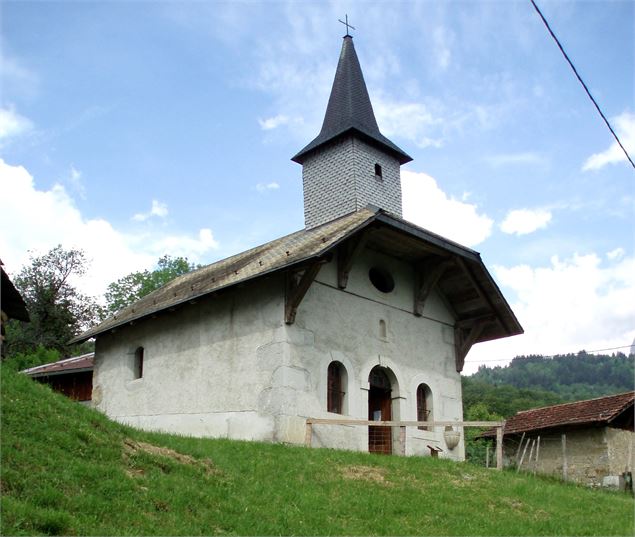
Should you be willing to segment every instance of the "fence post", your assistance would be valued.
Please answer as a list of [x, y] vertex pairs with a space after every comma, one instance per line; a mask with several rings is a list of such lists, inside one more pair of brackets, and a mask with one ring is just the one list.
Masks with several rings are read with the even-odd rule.
[[312, 422], [308, 419], [306, 420], [305, 441], [305, 446], [307, 447], [311, 447], [312, 439]]
[[562, 450], [563, 464], [562, 468], [563, 474], [563, 480], [566, 481], [567, 479], [568, 468], [567, 467], [566, 443], [566, 434], [563, 433], [561, 437], [562, 443]]
[[499, 426], [496, 430], [496, 458], [497, 470], [502, 470], [503, 466], [503, 428]]
[[533, 473], [536, 475], [539, 457], [540, 444], [540, 440], [541, 438], [539, 434], [537, 438], [536, 452], [535, 456]]
[[400, 426], [400, 454], [405, 457], [406, 451], [406, 427], [404, 426]]
[[528, 437], [520, 459], [520, 460], [517, 466], [517, 472], [519, 472], [525, 457], [527, 451], [528, 445], [529, 447], [530, 440]]
[[520, 442], [516, 455], [516, 466], [518, 466], [520, 458], [522, 445], [525, 437], [526, 432], [523, 432], [521, 438]]

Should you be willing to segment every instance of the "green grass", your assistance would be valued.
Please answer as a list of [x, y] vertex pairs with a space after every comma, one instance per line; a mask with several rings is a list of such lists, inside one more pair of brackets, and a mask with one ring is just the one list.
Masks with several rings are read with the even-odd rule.
[[2, 368], [2, 512], [1, 535], [63, 534], [68, 535], [191, 535], [212, 534], [261, 535], [633, 535], [633, 499], [624, 494], [595, 491], [542, 478], [484, 469], [465, 464], [427, 458], [403, 458], [268, 444], [191, 438], [141, 432], [112, 422], [99, 413], [71, 402], [41, 385]]

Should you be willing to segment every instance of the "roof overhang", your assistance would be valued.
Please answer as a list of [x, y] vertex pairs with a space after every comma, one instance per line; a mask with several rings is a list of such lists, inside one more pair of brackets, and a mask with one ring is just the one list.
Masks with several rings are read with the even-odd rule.
[[26, 305], [22, 297], [11, 281], [4, 269], [0, 267], [1, 277], [1, 288], [0, 292], [2, 299], [2, 311], [5, 312], [8, 318], [27, 322], [30, 320]]
[[374, 133], [363, 125], [359, 124], [341, 129], [339, 132], [330, 133], [327, 135], [321, 134], [290, 159], [299, 164], [303, 164], [308, 157], [324, 146], [329, 144], [336, 143], [343, 138], [350, 135], [358, 137], [369, 144], [393, 156], [398, 160], [400, 165], [407, 163], [413, 160], [410, 156], [387, 138], [378, 132]]
[[[498, 287], [484, 265], [478, 253], [381, 210], [367, 208], [310, 229], [303, 230], [181, 276], [77, 337], [72, 342], [80, 342], [115, 329], [234, 286], [281, 271], [293, 271], [328, 258], [349, 244], [364, 236], [364, 244], [369, 248], [384, 252], [414, 264], [420, 283], [417, 296], [413, 298], [413, 313], [417, 315], [417, 299], [425, 300], [432, 280], [435, 289], [442, 297], [455, 319], [456, 338], [461, 341], [463, 357], [473, 343], [521, 334], [523, 330]], [[457, 369], [462, 368], [462, 359], [457, 361]]]

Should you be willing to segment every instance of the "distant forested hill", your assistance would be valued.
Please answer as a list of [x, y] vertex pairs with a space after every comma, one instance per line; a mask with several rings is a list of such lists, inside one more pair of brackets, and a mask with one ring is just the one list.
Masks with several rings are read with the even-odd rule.
[[507, 418], [518, 411], [565, 402], [581, 400], [629, 391], [635, 389], [635, 355], [627, 356], [621, 353], [613, 355], [591, 355], [583, 351], [577, 354], [557, 355], [552, 358], [536, 355], [515, 357], [508, 366], [489, 368], [482, 365], [474, 375], [463, 378], [464, 415], [475, 415], [484, 410], [491, 414]]
[[633, 355], [627, 356], [621, 353], [613, 355], [592, 355], [583, 351], [577, 354], [557, 355], [552, 358], [536, 355], [515, 357], [508, 366], [489, 368], [481, 366], [476, 374], [472, 375], [472, 380], [481, 380], [494, 385], [506, 384], [520, 388], [525, 388], [555, 392], [566, 400], [578, 400], [629, 391], [635, 389], [635, 359]]

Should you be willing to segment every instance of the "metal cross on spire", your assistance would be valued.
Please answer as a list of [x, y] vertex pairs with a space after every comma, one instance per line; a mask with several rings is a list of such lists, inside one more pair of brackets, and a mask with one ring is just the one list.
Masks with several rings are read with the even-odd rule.
[[348, 17], [346, 13], [345, 17], [345, 21], [343, 21], [340, 19], [338, 19], [338, 21], [346, 26], [346, 35], [343, 37], [352, 37], [349, 33], [349, 28], [355, 30], [355, 27], [354, 27], [348, 23]]

